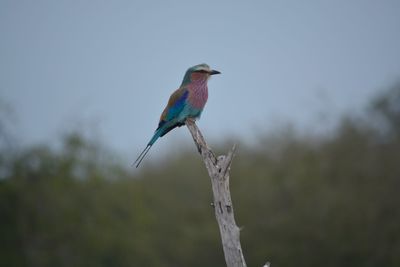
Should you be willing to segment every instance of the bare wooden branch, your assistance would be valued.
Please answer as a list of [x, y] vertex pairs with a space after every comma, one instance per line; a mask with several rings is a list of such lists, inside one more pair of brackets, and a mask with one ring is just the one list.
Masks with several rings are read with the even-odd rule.
[[235, 151], [235, 146], [230, 150], [226, 156], [222, 155], [217, 158], [206, 143], [200, 131], [193, 120], [187, 120], [186, 124], [201, 155], [211, 180], [214, 201], [212, 206], [215, 208], [215, 215], [219, 226], [225, 259], [226, 263], [228, 267], [246, 267], [246, 265], [240, 242], [240, 230], [237, 226], [234, 217], [233, 207], [230, 193], [229, 182], [229, 173], [231, 164]]

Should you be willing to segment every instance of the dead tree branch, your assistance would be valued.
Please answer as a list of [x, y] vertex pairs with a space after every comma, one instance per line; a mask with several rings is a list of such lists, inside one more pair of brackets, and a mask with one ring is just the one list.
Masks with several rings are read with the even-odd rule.
[[226, 263], [228, 267], [246, 267], [245, 259], [244, 259], [240, 242], [240, 230], [236, 224], [234, 217], [233, 207], [229, 187], [229, 173], [231, 164], [235, 151], [235, 146], [230, 150], [226, 156], [224, 155], [216, 157], [208, 146], [203, 136], [193, 120], [187, 120], [186, 124], [201, 155], [211, 180], [214, 201], [213, 206], [215, 210], [215, 215], [219, 226], [224, 254]]

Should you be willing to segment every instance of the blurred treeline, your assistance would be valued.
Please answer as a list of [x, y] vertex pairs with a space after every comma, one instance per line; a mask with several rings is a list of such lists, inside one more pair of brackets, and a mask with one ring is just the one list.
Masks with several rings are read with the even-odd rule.
[[[51, 148], [45, 145], [21, 149], [5, 141], [13, 138], [2, 138], [0, 168], [0, 266], [72, 266], [81, 267], [118, 266], [196, 266], [200, 267], [225, 266], [218, 229], [210, 203], [212, 199], [209, 179], [194, 146], [161, 164], [144, 167], [137, 175], [104, 146], [77, 134], [65, 135], [62, 148]], [[248, 266], [262, 266], [267, 260], [274, 266], [341, 266], [400, 266], [400, 84], [372, 101], [362, 115], [345, 117], [338, 127], [328, 135], [299, 134], [289, 128], [278, 130], [260, 139], [257, 146], [241, 144], [232, 167], [231, 186], [237, 223], [242, 227], [241, 240]], [[228, 149], [221, 146], [218, 150], [222, 152]]]

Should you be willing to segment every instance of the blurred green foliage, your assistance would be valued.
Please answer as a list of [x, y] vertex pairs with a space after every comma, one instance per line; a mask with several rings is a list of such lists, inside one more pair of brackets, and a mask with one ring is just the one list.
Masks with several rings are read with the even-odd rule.
[[[1, 144], [0, 164], [0, 266], [80, 266], [85, 267], [98, 266], [190, 266], [225, 266], [217, 225], [210, 204], [212, 200], [210, 184], [206, 171], [194, 148], [181, 154], [156, 168], [146, 168], [134, 175], [130, 166], [125, 166], [100, 144], [84, 138], [77, 133], [65, 136], [62, 148], [54, 149], [44, 146], [20, 149]], [[280, 130], [261, 139], [256, 148], [242, 144], [232, 166], [231, 187], [237, 223], [242, 227], [241, 240], [248, 266], [262, 266], [267, 260], [274, 266], [386, 266], [400, 266], [400, 84], [376, 99], [366, 112], [366, 116], [357, 118], [346, 117], [331, 135], [323, 137], [296, 134], [292, 129]]]

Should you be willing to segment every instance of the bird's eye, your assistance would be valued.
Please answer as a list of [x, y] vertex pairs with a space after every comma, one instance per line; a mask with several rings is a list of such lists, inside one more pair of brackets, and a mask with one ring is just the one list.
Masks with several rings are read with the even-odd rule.
[[194, 72], [203, 73], [208, 73], [208, 71], [204, 70], [198, 70]]

